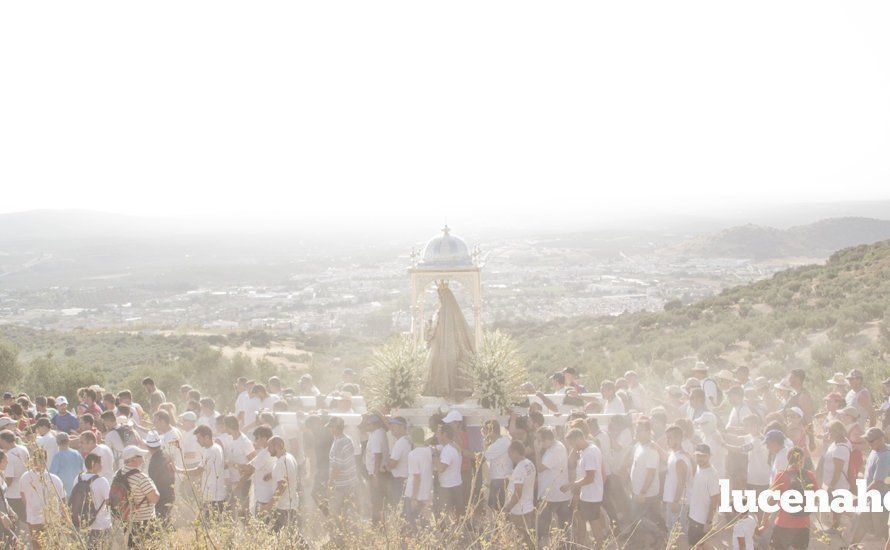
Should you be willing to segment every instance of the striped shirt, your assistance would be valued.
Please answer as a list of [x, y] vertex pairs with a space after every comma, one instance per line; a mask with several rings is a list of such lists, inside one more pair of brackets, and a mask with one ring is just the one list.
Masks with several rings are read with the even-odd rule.
[[[131, 521], [147, 521], [155, 518], [155, 506], [148, 499], [149, 495], [156, 491], [156, 487], [149, 477], [141, 471], [131, 475], [127, 478], [130, 490], [129, 495], [130, 509], [128, 519]], [[124, 467], [122, 470], [126, 473], [132, 469]]]
[[355, 445], [350, 437], [343, 435], [334, 439], [329, 453], [330, 469], [330, 479], [335, 487], [345, 487], [353, 485], [357, 482], [357, 474], [355, 456]]

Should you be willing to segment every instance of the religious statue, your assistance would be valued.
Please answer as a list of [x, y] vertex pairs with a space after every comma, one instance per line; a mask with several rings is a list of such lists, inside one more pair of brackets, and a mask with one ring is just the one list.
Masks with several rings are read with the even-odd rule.
[[440, 305], [433, 324], [427, 335], [427, 342], [429, 351], [427, 376], [422, 395], [441, 397], [456, 401], [462, 391], [468, 392], [470, 384], [468, 378], [463, 372], [463, 364], [475, 352], [473, 335], [456, 299], [445, 281], [440, 281], [437, 286]]

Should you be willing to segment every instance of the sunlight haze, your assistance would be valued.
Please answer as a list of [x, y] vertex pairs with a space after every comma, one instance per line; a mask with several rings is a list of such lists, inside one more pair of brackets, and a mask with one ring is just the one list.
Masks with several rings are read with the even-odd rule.
[[8, 85], [0, 86], [0, 175], [5, 193], [0, 212], [50, 208], [78, 208], [144, 215], [265, 214], [333, 224], [360, 224], [376, 220], [503, 216], [565, 219], [707, 209], [743, 203], [887, 199], [890, 184], [890, 39], [885, 31], [890, 9], [885, 3], [752, 2], [733, 5], [713, 2], [527, 3], [292, 3], [171, 2], [142, 5], [101, 2], [92, 4], [5, 4], [0, 11], [0, 72]]

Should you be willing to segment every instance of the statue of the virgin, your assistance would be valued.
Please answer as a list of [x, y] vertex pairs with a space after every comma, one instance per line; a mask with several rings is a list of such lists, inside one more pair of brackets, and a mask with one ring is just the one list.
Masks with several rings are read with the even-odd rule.
[[462, 364], [474, 354], [474, 343], [469, 326], [456, 299], [444, 280], [437, 285], [440, 306], [427, 337], [429, 351], [427, 376], [422, 395], [444, 397], [454, 401], [460, 398], [459, 392], [469, 390], [470, 383], [463, 371]]

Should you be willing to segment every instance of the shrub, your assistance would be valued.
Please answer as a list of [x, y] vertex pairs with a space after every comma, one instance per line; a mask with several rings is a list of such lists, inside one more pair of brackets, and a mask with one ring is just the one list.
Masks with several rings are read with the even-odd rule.
[[499, 331], [485, 333], [479, 350], [470, 359], [465, 367], [473, 382], [474, 396], [482, 407], [499, 410], [511, 405], [520, 399], [520, 386], [525, 381], [527, 374], [516, 344], [509, 336]]
[[368, 378], [368, 397], [371, 405], [387, 410], [394, 408], [407, 408], [412, 406], [420, 392], [421, 374], [427, 358], [427, 351], [409, 335], [400, 335], [374, 350], [371, 369]]

